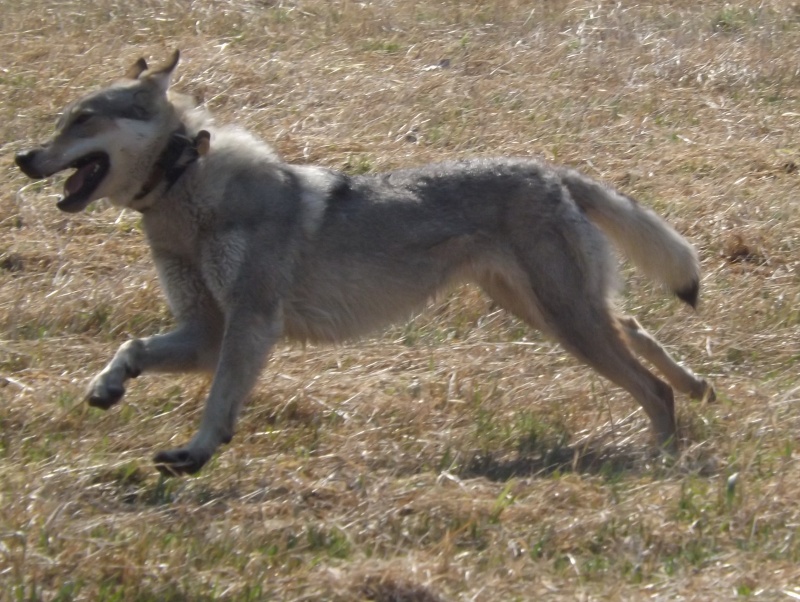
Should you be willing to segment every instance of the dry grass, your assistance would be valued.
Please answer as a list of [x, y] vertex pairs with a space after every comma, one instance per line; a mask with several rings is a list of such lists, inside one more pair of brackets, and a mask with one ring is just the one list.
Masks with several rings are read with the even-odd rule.
[[[720, 600], [737, 596], [776, 600], [800, 598], [800, 440], [800, 208], [800, 8], [794, 1], [618, 3], [577, 0], [534, 3], [512, 0], [234, 2], [227, 0], [156, 2], [4, 2], [0, 22], [0, 377], [0, 597], [4, 600], [315, 600], [440, 601], [653, 599]], [[149, 463], [152, 452], [185, 440], [196, 423], [207, 384], [195, 378], [147, 377], [134, 383], [124, 404], [105, 414], [81, 404], [83, 385], [125, 338], [169, 328], [170, 323], [135, 216], [100, 205], [77, 217], [62, 215], [53, 206], [59, 183], [29, 183], [12, 167], [11, 155], [49, 132], [56, 111], [82, 91], [106, 83], [140, 55], [159, 58], [176, 46], [184, 51], [178, 87], [202, 97], [222, 121], [235, 120], [270, 140], [291, 161], [315, 162], [357, 173], [477, 154], [537, 155], [576, 166], [617, 185], [667, 215], [700, 248], [705, 274], [701, 313], [694, 315], [629, 273], [620, 300], [686, 362], [715, 380], [721, 400], [706, 406], [679, 399], [685, 453], [673, 466], [650, 458], [645, 420], [630, 398], [487, 304], [476, 290], [466, 289], [379, 339], [339, 349], [280, 347], [240, 424], [236, 440], [195, 479], [161, 481]]]

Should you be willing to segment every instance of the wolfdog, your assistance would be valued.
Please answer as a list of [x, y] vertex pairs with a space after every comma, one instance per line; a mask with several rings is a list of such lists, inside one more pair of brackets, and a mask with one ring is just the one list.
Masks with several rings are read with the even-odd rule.
[[653, 211], [574, 170], [524, 158], [473, 159], [355, 177], [321, 167], [285, 164], [272, 148], [241, 129], [214, 125], [206, 111], [169, 88], [179, 57], [177, 50], [168, 61], [152, 69], [140, 58], [120, 80], [67, 106], [50, 142], [16, 155], [16, 164], [30, 178], [44, 178], [71, 168], [58, 209], [77, 213], [98, 198], [139, 212], [161, 283], [178, 326], [173, 332], [127, 341], [88, 386], [89, 405], [107, 409], [121, 400], [128, 380], [148, 371], [208, 371], [214, 374], [198, 432], [185, 447], [155, 454], [155, 465], [165, 474], [196, 473], [232, 435], [238, 414], [278, 338], [285, 336], [293, 340], [331, 342], [353, 339], [409, 317], [445, 287], [468, 281], [477, 283], [495, 303], [562, 344], [567, 351], [628, 392], [644, 409], [661, 449], [676, 449], [676, 423], [672, 388], [639, 363], [634, 352], [653, 364], [676, 389], [700, 400], [714, 398], [714, 388], [675, 361], [633, 318], [615, 314], [610, 299], [617, 269], [606, 236], [642, 271], [694, 307], [699, 293], [699, 262], [695, 250]]

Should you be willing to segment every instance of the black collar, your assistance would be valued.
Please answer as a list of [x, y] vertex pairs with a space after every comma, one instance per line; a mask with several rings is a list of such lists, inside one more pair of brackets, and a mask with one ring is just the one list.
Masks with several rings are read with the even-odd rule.
[[195, 143], [187, 134], [185, 126], [182, 126], [172, 133], [164, 150], [154, 165], [147, 180], [139, 192], [135, 195], [134, 200], [139, 200], [150, 194], [163, 180], [167, 185], [167, 190], [179, 179], [189, 165], [195, 161], [199, 156]]

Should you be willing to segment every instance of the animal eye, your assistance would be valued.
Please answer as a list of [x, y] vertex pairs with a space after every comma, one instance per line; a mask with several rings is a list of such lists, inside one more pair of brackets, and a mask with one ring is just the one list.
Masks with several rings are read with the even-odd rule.
[[72, 121], [72, 125], [81, 125], [86, 123], [92, 118], [92, 114], [87, 112], [82, 112], [77, 115]]

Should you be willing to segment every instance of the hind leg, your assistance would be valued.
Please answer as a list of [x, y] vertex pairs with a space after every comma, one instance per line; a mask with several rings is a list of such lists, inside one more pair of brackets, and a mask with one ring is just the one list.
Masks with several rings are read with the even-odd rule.
[[569, 288], [550, 287], [545, 295], [537, 296], [528, 284], [529, 280], [523, 274], [509, 278], [495, 274], [481, 279], [481, 286], [496, 302], [533, 326], [544, 331], [554, 338], [569, 352], [617, 385], [628, 391], [640, 405], [648, 417], [659, 445], [667, 449], [676, 449], [676, 424], [672, 389], [641, 365], [628, 347], [620, 332], [620, 327], [603, 297], [586, 291], [558, 298], [558, 291], [576, 291]]
[[597, 312], [590, 323], [591, 327], [577, 331], [569, 326], [557, 329], [556, 337], [564, 348], [614, 383], [628, 391], [644, 410], [649, 419], [658, 444], [667, 449], [673, 450], [677, 448], [674, 397], [671, 387], [655, 376], [638, 361], [626, 344], [614, 319], [610, 312]]
[[641, 326], [635, 318], [627, 316], [619, 318], [619, 322], [628, 341], [633, 351], [654, 365], [667, 379], [673, 387], [694, 399], [708, 401], [714, 401], [716, 397], [713, 387], [704, 379], [697, 377], [693, 372], [677, 363], [656, 339]]

